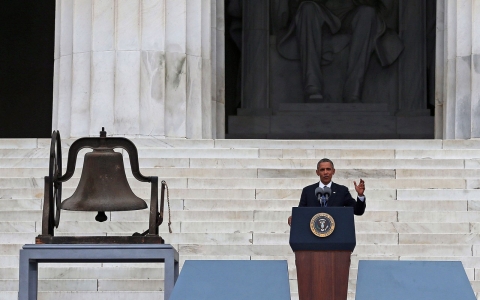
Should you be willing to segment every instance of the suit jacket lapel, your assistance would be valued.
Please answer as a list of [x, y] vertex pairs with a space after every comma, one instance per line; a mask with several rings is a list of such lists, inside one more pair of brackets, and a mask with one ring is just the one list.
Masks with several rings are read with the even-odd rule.
[[336, 200], [338, 191], [338, 185], [333, 182], [332, 181], [331, 189], [332, 193], [330, 197], [329, 198], [329, 204], [333, 204]]

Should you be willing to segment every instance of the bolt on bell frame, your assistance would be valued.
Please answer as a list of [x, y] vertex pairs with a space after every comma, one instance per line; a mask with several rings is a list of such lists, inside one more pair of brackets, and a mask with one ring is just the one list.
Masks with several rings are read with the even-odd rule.
[[[114, 137], [107, 137], [103, 127], [99, 137], [87, 137], [76, 140], [69, 149], [66, 173], [62, 175], [62, 157], [61, 140], [59, 131], [53, 131], [51, 141], [49, 165], [49, 174], [44, 179], [44, 200], [42, 222], [42, 233], [36, 239], [36, 244], [91, 244], [102, 243], [117, 244], [164, 243], [163, 239], [158, 235], [158, 227], [163, 223], [164, 199], [164, 192], [168, 187], [165, 181], [161, 181], [161, 190], [160, 213], [158, 206], [158, 176], [143, 176], [139, 169], [138, 151], [133, 142], [126, 138]], [[95, 219], [100, 222], [107, 221], [106, 211], [129, 211], [147, 208], [146, 202], [135, 195], [128, 184], [123, 163], [123, 154], [114, 151], [115, 148], [122, 148], [128, 153], [133, 176], [140, 182], [151, 182], [151, 189], [149, 229], [142, 233], [135, 233], [131, 236], [54, 236], [54, 227], [59, 228], [61, 210], [86, 211], [99, 211]], [[81, 177], [77, 188], [71, 197], [61, 202], [62, 184], [72, 178], [75, 169], [78, 152], [85, 148], [91, 148], [92, 152], [86, 153]]]

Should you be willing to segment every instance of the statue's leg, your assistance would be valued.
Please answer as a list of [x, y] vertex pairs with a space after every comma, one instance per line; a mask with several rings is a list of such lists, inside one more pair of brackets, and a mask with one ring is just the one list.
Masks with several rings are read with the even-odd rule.
[[296, 25], [296, 37], [300, 52], [300, 59], [302, 67], [302, 77], [304, 85], [304, 91], [308, 101], [320, 101], [323, 99], [322, 94], [322, 74], [321, 70], [322, 48], [322, 27], [325, 23], [322, 17], [319, 13], [320, 7], [313, 2], [303, 2], [298, 9], [295, 19]]
[[374, 50], [374, 40], [378, 30], [380, 21], [374, 8], [367, 6], [359, 6], [355, 11], [351, 20], [348, 20], [352, 31], [352, 39], [350, 45], [350, 50], [348, 62], [347, 77], [344, 88], [343, 96], [344, 102], [360, 102], [365, 75], [370, 61], [370, 58]]

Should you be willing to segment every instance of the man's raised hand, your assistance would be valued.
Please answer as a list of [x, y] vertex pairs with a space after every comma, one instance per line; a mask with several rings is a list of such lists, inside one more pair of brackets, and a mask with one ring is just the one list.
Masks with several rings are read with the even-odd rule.
[[365, 187], [365, 183], [363, 179], [360, 179], [360, 181], [358, 185], [357, 185], [356, 181], [354, 181], [355, 189], [359, 197], [360, 196], [364, 196]]

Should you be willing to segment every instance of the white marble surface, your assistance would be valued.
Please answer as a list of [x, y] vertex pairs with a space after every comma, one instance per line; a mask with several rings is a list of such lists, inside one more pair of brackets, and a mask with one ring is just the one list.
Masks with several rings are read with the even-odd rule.
[[455, 138], [462, 139], [469, 139], [471, 136], [471, 120], [472, 122], [471, 108], [471, 52], [470, 55], [464, 56], [457, 56], [456, 63], [457, 80], [456, 81], [456, 93], [455, 122]]
[[140, 73], [141, 59], [139, 51], [117, 51], [116, 56], [115, 81], [114, 126], [114, 130], [109, 131], [114, 134], [135, 134], [139, 132], [140, 122], [140, 104], [139, 100], [140, 90]]
[[163, 112], [165, 111], [165, 53], [160, 51], [141, 51], [140, 81], [140, 89], [139, 118], [140, 134], [147, 136], [151, 135], [156, 136], [165, 136], [165, 120]]
[[89, 52], [92, 48], [92, 0], [77, 0], [74, 2], [73, 23], [73, 53], [78, 53]]
[[[318, 141], [301, 141], [295, 149], [293, 141], [250, 141], [224, 144], [222, 140], [156, 139], [133, 138], [139, 147], [141, 171], [149, 175], [156, 175], [169, 182], [173, 234], [168, 233], [166, 223], [160, 226], [161, 235], [179, 250], [182, 260], [189, 259], [288, 259], [293, 299], [296, 291], [296, 276], [292, 252], [288, 244], [289, 228], [286, 221], [292, 207], [297, 205], [302, 186], [315, 181], [314, 167], [320, 156], [333, 157], [337, 168], [336, 182], [349, 185], [350, 192], [354, 194], [351, 181], [361, 176], [368, 184], [366, 214], [355, 218], [358, 243], [353, 255], [350, 276], [350, 296], [353, 297], [358, 259], [430, 260], [461, 260], [476, 292], [480, 287], [480, 282], [474, 278], [479, 268], [480, 199], [479, 176], [478, 141], [424, 141], [401, 143], [394, 141], [377, 141], [363, 145], [358, 141], [343, 141], [332, 146], [317, 148]], [[18, 251], [24, 243], [31, 243], [41, 228], [41, 205], [43, 196], [42, 177], [47, 173], [49, 139], [34, 140], [0, 140], [0, 242], [0, 288], [5, 287], [8, 291], [0, 291], [2, 297], [18, 286], [12, 283], [18, 276]], [[61, 266], [49, 264], [42, 269], [43, 295], [62, 295], [64, 299], [69, 297], [68, 289], [89, 290], [89, 281], [102, 282], [101, 294], [122, 290], [131, 297], [138, 297], [144, 293], [141, 289], [155, 290], [153, 282], [162, 285], [162, 272], [151, 273], [155, 268], [146, 264], [131, 265], [119, 264], [71, 265]], [[63, 212], [60, 226], [56, 231], [57, 235], [125, 235], [146, 229], [148, 225], [148, 210], [132, 212], [112, 212], [107, 223], [94, 222], [95, 213], [75, 212]], [[128, 175], [135, 193], [147, 200], [150, 195], [150, 189], [135, 181]], [[72, 180], [64, 184], [64, 198], [72, 193], [80, 175], [78, 171]], [[121, 282], [147, 279], [148, 282], [135, 287]], [[66, 279], [64, 288], [53, 284], [61, 276]], [[65, 152], [74, 139], [65, 139], [63, 144]], [[80, 286], [70, 285], [69, 280], [77, 280]], [[85, 296], [87, 292], [79, 291], [75, 294]]]
[[143, 50], [165, 51], [165, 20], [166, 16], [165, 11], [165, 0], [142, 0], [141, 4], [142, 12], [142, 26], [141, 33], [142, 31], [141, 41]]
[[474, 30], [478, 24], [478, 2], [467, 0], [443, 0], [437, 2], [437, 26], [436, 91], [436, 113], [442, 113], [441, 118], [436, 118], [436, 137], [448, 139], [468, 139], [472, 137], [478, 137], [480, 132], [478, 123], [475, 117], [478, 113], [478, 90], [477, 83], [479, 79], [478, 73], [475, 69], [476, 61], [475, 57], [478, 52], [478, 30]]
[[115, 0], [93, 0], [92, 35], [92, 51], [111, 51], [115, 50]]
[[[140, 50], [141, 24], [141, 16], [140, 12], [141, 8], [141, 0], [117, 0], [116, 5], [116, 22], [115, 26], [116, 48], [117, 51], [136, 51]], [[132, 66], [132, 70], [134, 70], [135, 66]]]
[[72, 84], [72, 54], [68, 55], [62, 56], [59, 59], [59, 67], [58, 100], [57, 104], [58, 108], [57, 124], [57, 128], [63, 132], [68, 136], [70, 135], [71, 127], [70, 117], [71, 111]]
[[165, 0], [166, 14], [166, 27], [165, 34], [166, 52], [179, 53], [186, 54], [186, 0]]
[[166, 88], [165, 111], [165, 135], [169, 137], [186, 137], [186, 112], [187, 114], [186, 99], [186, 54], [175, 52], [166, 52]]
[[61, 28], [60, 33], [60, 57], [62, 56], [71, 55], [73, 52], [73, 24], [72, 22], [73, 18], [74, 0], [65, 0], [60, 2], [60, 7], [61, 15], [60, 24]]
[[91, 53], [85, 51], [73, 54], [73, 61], [72, 72], [73, 70], [72, 80], [75, 84], [72, 85], [71, 110], [71, 136], [89, 136], [90, 120], [90, 108], [91, 86]]
[[150, 291], [163, 291], [164, 284], [163, 280], [138, 279], [121, 279], [117, 280], [98, 280], [98, 290], [101, 291], [143, 291], [141, 292]]
[[102, 126], [110, 129], [110, 133], [122, 135], [137, 135], [182, 138], [213, 138], [218, 131], [221, 138], [225, 135], [223, 122], [224, 106], [211, 105], [212, 95], [224, 102], [223, 63], [218, 64], [219, 68], [212, 68], [212, 60], [222, 59], [224, 51], [216, 52], [216, 48], [223, 49], [223, 39], [217, 39], [216, 21], [219, 13], [223, 14], [222, 6], [217, 10], [217, 0], [58, 0], [56, 11], [54, 92], [52, 128], [61, 130], [64, 137], [96, 136]]
[[[95, 299], [95, 297], [101, 297], [102, 299], [106, 299], [127, 300], [131, 299], [154, 300], [163, 299], [163, 291], [136, 291], [132, 292], [122, 291], [116, 291], [92, 292], [88, 291], [82, 292], [71, 292], [66, 292], [62, 293], [54, 292], [39, 292], [38, 296], [38, 300], [63, 300], [67, 298], [71, 300]], [[4, 300], [16, 299], [12, 297]], [[14, 296], [18, 298], [18, 295]]]
[[186, 54], [188, 55], [200, 57], [202, 56], [202, 0], [186, 0], [186, 5], [185, 9], [186, 17]]
[[[89, 131], [90, 135], [97, 136], [102, 127], [105, 127], [107, 131], [114, 128], [114, 103], [115, 97], [114, 93], [115, 73], [115, 52], [111, 51], [106, 51], [102, 52], [92, 52], [92, 67], [91, 72], [92, 82], [90, 106], [90, 127]], [[68, 133], [63, 136], [68, 137]]]
[[186, 68], [187, 72], [186, 85], [186, 137], [190, 139], [197, 139], [202, 138], [202, 125], [203, 121], [202, 108], [202, 58], [199, 56], [191, 55], [187, 55]]
[[202, 59], [202, 105], [201, 109], [202, 113], [202, 136], [205, 138], [213, 138], [213, 128], [217, 125], [213, 124], [212, 105], [211, 96], [212, 98], [212, 61], [209, 59]]

